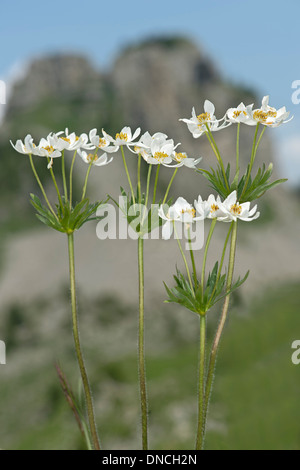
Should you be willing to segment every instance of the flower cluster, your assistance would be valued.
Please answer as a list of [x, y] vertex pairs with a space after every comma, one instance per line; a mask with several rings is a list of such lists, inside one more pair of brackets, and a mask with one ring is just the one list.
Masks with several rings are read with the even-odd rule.
[[243, 123], [252, 126], [259, 124], [269, 127], [277, 127], [282, 124], [289, 122], [292, 118], [288, 119], [290, 113], [283, 107], [277, 110], [274, 108], [269, 106], [269, 96], [264, 96], [262, 100], [262, 104], [260, 108], [253, 110], [254, 103], [246, 106], [242, 102], [235, 108], [229, 108], [221, 119], [217, 119], [215, 115], [215, 106], [208, 99], [204, 103], [204, 112], [198, 115], [197, 115], [194, 107], [192, 110], [192, 115], [190, 119], [179, 119], [186, 123], [189, 130], [192, 134], [194, 138], [198, 138], [205, 133], [210, 132], [218, 131], [227, 127], [234, 123], [238, 124]]
[[215, 197], [212, 193], [206, 201], [199, 195], [197, 200], [194, 201], [194, 207], [183, 198], [179, 197], [174, 204], [169, 207], [166, 214], [163, 205], [160, 206], [158, 213], [159, 215], [165, 222], [163, 226], [162, 235], [163, 239], [167, 240], [171, 237], [173, 230], [174, 224], [182, 223], [188, 226], [192, 223], [199, 220], [210, 219], [215, 219], [222, 222], [228, 222], [237, 221], [237, 219], [248, 222], [255, 220], [260, 216], [260, 212], [257, 212], [257, 204], [250, 211], [250, 202], [246, 202], [241, 204], [237, 201], [237, 192], [235, 190], [222, 202], [219, 196]]

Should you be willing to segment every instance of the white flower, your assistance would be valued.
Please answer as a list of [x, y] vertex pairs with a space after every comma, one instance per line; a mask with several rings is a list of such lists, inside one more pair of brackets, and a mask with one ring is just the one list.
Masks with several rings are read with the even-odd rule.
[[250, 119], [251, 112], [252, 110], [253, 104], [246, 106], [245, 107], [244, 103], [240, 103], [237, 108], [229, 108], [226, 113], [227, 119], [229, 122], [236, 123], [244, 123]]
[[183, 165], [180, 160], [180, 163], [176, 165], [170, 165], [174, 160], [175, 150], [179, 144], [179, 143], [175, 145], [173, 139], [168, 139], [168, 137], [165, 133], [158, 132], [152, 135], [148, 132], [145, 132], [137, 143], [136, 143], [132, 152], [140, 154], [147, 163], [156, 165], [161, 164], [165, 166], [170, 166], [174, 168]]
[[95, 147], [93, 148], [98, 148], [105, 152], [112, 153], [116, 152], [119, 150], [119, 146], [111, 146], [111, 141], [104, 137], [100, 137], [97, 133], [97, 129], [92, 129], [89, 133], [89, 137], [91, 144]]
[[33, 139], [31, 135], [29, 133], [25, 138], [23, 143], [20, 139], [18, 140], [17, 141], [15, 145], [10, 141], [11, 144], [16, 151], [23, 154], [32, 154], [34, 150], [35, 146], [34, 142], [33, 144]]
[[77, 150], [80, 148], [91, 149], [92, 145], [88, 143], [88, 136], [84, 133], [79, 136], [77, 136], [75, 132], [70, 133], [67, 127], [65, 131], [61, 131], [56, 133], [52, 133], [48, 136], [52, 146], [56, 149], [60, 151], [66, 150], [73, 151]]
[[194, 204], [197, 211], [203, 219], [207, 218], [211, 219], [216, 218], [220, 221], [219, 217], [225, 217], [226, 213], [221, 209], [222, 205], [221, 200], [219, 195], [216, 199], [212, 193], [208, 198], [207, 200], [202, 200], [202, 197], [199, 195], [197, 200], [194, 201]]
[[237, 219], [244, 221], [251, 221], [257, 219], [261, 213], [255, 211], [258, 209], [256, 204], [250, 211], [250, 202], [246, 202], [241, 204], [237, 201], [237, 194], [234, 190], [223, 202], [220, 206], [221, 211], [225, 212], [225, 217], [218, 217], [218, 220], [225, 222], [237, 221]]
[[97, 153], [88, 153], [83, 150], [79, 149], [78, 152], [79, 155], [85, 163], [90, 164], [97, 166], [103, 166], [108, 164], [113, 160], [112, 156], [109, 160], [107, 154], [105, 153], [100, 156], [97, 155]]
[[176, 230], [176, 225], [184, 223], [187, 229], [190, 224], [198, 220], [202, 220], [202, 217], [195, 217], [196, 212], [192, 205], [187, 202], [183, 197], [179, 197], [173, 205], [169, 207], [167, 214], [166, 215], [161, 205], [158, 211], [158, 215], [167, 222], [163, 225], [162, 234], [163, 239], [167, 240], [171, 237], [173, 230], [174, 224]]
[[39, 156], [43, 157], [50, 158], [50, 162], [48, 164], [48, 168], [49, 170], [52, 166], [53, 162], [53, 158], [57, 158], [62, 156], [61, 151], [56, 148], [51, 134], [49, 134], [47, 138], [42, 138], [37, 146], [34, 146], [33, 150], [33, 154]]
[[215, 106], [209, 100], [205, 100], [204, 105], [204, 113], [197, 115], [194, 106], [192, 110], [192, 115], [191, 119], [179, 119], [186, 123], [190, 132], [191, 132], [194, 138], [198, 138], [206, 132], [207, 132], [207, 125], [211, 131], [218, 131], [231, 124], [224, 121], [220, 126], [218, 123], [224, 119], [218, 120], [214, 114], [215, 110]]
[[202, 157], [196, 159], [186, 156], [188, 155], [184, 152], [174, 152], [173, 156], [173, 160], [177, 162], [178, 164], [179, 165], [174, 165], [179, 167], [182, 166], [186, 166], [186, 167], [195, 169], [197, 164], [202, 160]]
[[135, 145], [134, 140], [140, 135], [141, 129], [137, 128], [133, 135], [130, 127], [123, 127], [121, 131], [119, 131], [121, 132], [116, 134], [115, 138], [114, 138], [108, 134], [103, 130], [102, 131], [103, 136], [110, 142], [115, 146], [120, 146], [127, 145], [125, 146]]
[[155, 139], [151, 142], [150, 153], [146, 160], [147, 163], [155, 165], [157, 164], [161, 164], [164, 166], [169, 166], [169, 164], [173, 162], [172, 156], [175, 150], [175, 148], [173, 140], [168, 140], [164, 141], [161, 139]]
[[250, 112], [250, 119], [245, 122], [246, 124], [251, 125], [256, 125], [259, 123], [269, 127], [277, 127], [282, 124], [290, 121], [294, 117], [288, 118], [291, 112], [287, 112], [285, 106], [277, 110], [275, 108], [268, 106], [269, 100], [269, 95], [263, 97], [262, 104], [261, 108], [254, 110]]

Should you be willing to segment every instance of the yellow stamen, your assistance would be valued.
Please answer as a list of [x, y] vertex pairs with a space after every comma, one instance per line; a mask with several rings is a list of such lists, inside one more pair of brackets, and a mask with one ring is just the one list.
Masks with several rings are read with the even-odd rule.
[[233, 112], [233, 116], [235, 119], [239, 117], [241, 113], [242, 114], [243, 113], [246, 117], [247, 115], [246, 111], [242, 110], [237, 110]]
[[187, 155], [183, 153], [179, 153], [175, 152], [175, 159], [177, 162], [181, 162], [183, 159], [187, 158]]
[[211, 118], [210, 113], [209, 113], [205, 112], [207, 113], [203, 113], [197, 116], [197, 118], [199, 122], [200, 123], [204, 123], [208, 121], [211, 121]]
[[54, 152], [54, 150], [53, 146], [45, 146], [47, 147], [43, 147], [49, 154], [50, 152], [50, 154]]
[[120, 132], [122, 133], [117, 133], [115, 137], [116, 141], [118, 139], [126, 141], [128, 140], [128, 137], [126, 133], [124, 133]]
[[91, 163], [98, 160], [98, 158], [99, 158], [97, 154], [90, 154], [92, 153], [88, 154], [86, 158], [89, 163]]
[[165, 158], [166, 159], [169, 155], [167, 153], [163, 152], [156, 152], [153, 156], [154, 158], [160, 162], [163, 162]]
[[70, 139], [66, 137], [60, 137], [60, 138], [70, 144]]
[[186, 209], [182, 209], [181, 213], [183, 214], [185, 213], [189, 213], [192, 217], [193, 218], [194, 218], [196, 214], [196, 210], [193, 208], [190, 208]]
[[216, 212], [218, 209], [219, 211], [219, 206], [215, 204], [212, 204], [211, 207], [211, 213]]
[[242, 207], [238, 204], [236, 203], [231, 206], [230, 211], [233, 215], [240, 215], [242, 211]]
[[103, 138], [99, 138], [99, 142], [98, 147], [101, 148], [106, 146], [107, 144], [106, 140]]

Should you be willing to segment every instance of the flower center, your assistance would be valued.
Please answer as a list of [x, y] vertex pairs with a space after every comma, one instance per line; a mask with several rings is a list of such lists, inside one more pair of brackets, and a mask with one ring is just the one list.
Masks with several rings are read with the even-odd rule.
[[168, 154], [164, 152], [156, 152], [153, 156], [154, 158], [160, 162], [163, 162], [168, 156]]
[[233, 116], [235, 119], [239, 117], [242, 113], [246, 116], [247, 116], [247, 115], [246, 111], [242, 110], [237, 110], [233, 112]]
[[270, 117], [276, 118], [277, 114], [277, 111], [275, 110], [271, 110], [267, 112], [265, 112], [261, 110], [256, 110], [253, 115], [253, 118], [258, 121], [263, 123], [267, 123], [267, 119]]
[[210, 113], [204, 112], [206, 113], [203, 113], [197, 116], [198, 121], [203, 124], [204, 123], [208, 121], [211, 121], [211, 118]]
[[51, 154], [55, 151], [54, 150], [53, 146], [49, 146], [49, 145], [45, 147], [42, 147], [50, 154]]
[[98, 147], [101, 148], [106, 146], [107, 144], [106, 140], [103, 138], [99, 138], [99, 140]]
[[181, 212], [183, 214], [187, 213], [191, 215], [192, 218], [194, 218], [196, 214], [196, 210], [193, 208], [188, 208], [186, 209], [182, 209]]
[[62, 137], [60, 138], [70, 144], [70, 139], [66, 137]]
[[126, 133], [124, 133], [120, 132], [122, 133], [117, 133], [115, 137], [116, 141], [118, 139], [126, 141], [128, 140], [128, 137]]
[[98, 160], [98, 155], [96, 154], [90, 154], [92, 153], [88, 154], [86, 158], [89, 163], [93, 163], [93, 162]]
[[175, 159], [177, 162], [181, 162], [183, 159], [187, 158], [187, 155], [183, 153], [179, 153], [175, 152]]
[[212, 204], [211, 207], [211, 214], [212, 214], [218, 210], [219, 210], [219, 206], [215, 204]]
[[233, 215], [240, 215], [242, 211], [242, 207], [238, 204], [236, 203], [231, 206], [230, 211]]

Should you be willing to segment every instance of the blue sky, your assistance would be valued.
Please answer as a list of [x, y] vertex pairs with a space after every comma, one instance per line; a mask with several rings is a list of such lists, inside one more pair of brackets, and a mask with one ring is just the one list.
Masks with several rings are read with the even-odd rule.
[[176, 34], [188, 36], [203, 47], [204, 51], [216, 61], [223, 76], [237, 83], [255, 88], [260, 96], [269, 93], [271, 97], [270, 104], [276, 107], [284, 105], [296, 116], [292, 122], [275, 131], [278, 144], [278, 155], [284, 171], [288, 171], [293, 180], [300, 181], [300, 105], [293, 104], [291, 98], [293, 91], [291, 87], [293, 81], [300, 80], [300, 0], [287, 0], [280, 2], [269, 0], [202, 0], [185, 2], [163, 1], [142, 2], [135, 0], [126, 2], [86, 0], [82, 2], [54, 0], [50, 2], [32, 0], [22, 1], [1, 1], [1, 16], [2, 20], [0, 35], [1, 50], [0, 63], [0, 79], [6, 80], [14, 69], [32, 58], [55, 52], [76, 52], [87, 54], [97, 67], [104, 68], [109, 66], [122, 48], [128, 44], [150, 36]]

